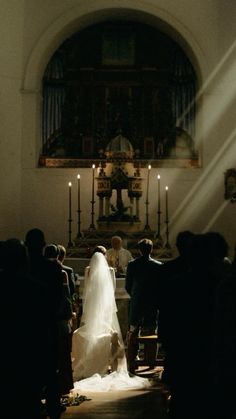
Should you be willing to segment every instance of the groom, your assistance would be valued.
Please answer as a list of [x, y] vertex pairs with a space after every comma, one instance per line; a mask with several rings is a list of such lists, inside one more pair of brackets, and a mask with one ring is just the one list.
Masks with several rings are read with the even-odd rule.
[[[128, 367], [130, 372], [134, 374], [135, 368], [135, 359], [137, 355], [138, 349], [137, 337], [139, 334], [144, 335], [151, 335], [155, 333], [157, 326], [157, 319], [158, 311], [156, 294], [158, 283], [158, 278], [160, 270], [161, 262], [155, 260], [150, 256], [153, 248], [153, 242], [146, 237], [138, 242], [138, 246], [141, 256], [134, 260], [128, 263], [126, 276], [125, 287], [127, 292], [130, 296], [129, 317], [129, 329], [127, 337], [127, 349]], [[153, 356], [153, 365], [155, 362], [156, 352]]]

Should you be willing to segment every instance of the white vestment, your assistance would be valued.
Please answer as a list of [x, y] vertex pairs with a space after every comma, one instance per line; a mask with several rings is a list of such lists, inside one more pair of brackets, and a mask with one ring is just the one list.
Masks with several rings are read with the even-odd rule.
[[129, 262], [133, 259], [132, 255], [130, 251], [124, 248], [122, 248], [118, 250], [112, 248], [107, 250], [107, 260], [109, 265], [115, 268], [121, 273], [126, 273], [127, 266]]

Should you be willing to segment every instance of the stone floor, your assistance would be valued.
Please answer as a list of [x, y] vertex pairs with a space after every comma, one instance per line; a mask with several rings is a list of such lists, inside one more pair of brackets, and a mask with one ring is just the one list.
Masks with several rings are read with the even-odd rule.
[[61, 419], [74, 419], [78, 418], [83, 419], [97, 419], [101, 418], [112, 419], [127, 419], [125, 418], [140, 419], [146, 418], [155, 419], [167, 419], [167, 411], [166, 394], [160, 379], [160, 367], [156, 367], [154, 370], [150, 370], [146, 367], [141, 367], [141, 365], [137, 371], [137, 375], [148, 377], [152, 380], [153, 384], [149, 389], [141, 390], [118, 391], [104, 392], [89, 392], [82, 394], [91, 400], [84, 400], [80, 405], [67, 407], [66, 411], [62, 414]]

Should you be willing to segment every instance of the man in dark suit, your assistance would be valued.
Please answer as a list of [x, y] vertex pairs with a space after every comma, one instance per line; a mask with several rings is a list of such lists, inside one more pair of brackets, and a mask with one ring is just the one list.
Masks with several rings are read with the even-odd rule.
[[[44, 384], [45, 370], [45, 365], [47, 360], [48, 324], [47, 314], [48, 300], [46, 287], [40, 282], [35, 280], [29, 273], [28, 265], [29, 265], [27, 250], [23, 242], [15, 238], [11, 238], [1, 243], [1, 266], [0, 273], [1, 293], [2, 297], [0, 307], [1, 329], [2, 342], [1, 347], [0, 374], [3, 385], [0, 396], [0, 402], [2, 406], [7, 406], [7, 411], [3, 416], [8, 419], [41, 419], [41, 403], [42, 389]], [[15, 388], [14, 395], [9, 390], [13, 385]]]
[[35, 228], [28, 231], [25, 238], [25, 243], [28, 249], [31, 275], [38, 281], [43, 283], [47, 290], [47, 294], [49, 303], [49, 307], [42, 306], [47, 312], [48, 339], [47, 346], [47, 356], [45, 370], [46, 368], [45, 381], [45, 395], [47, 411], [50, 419], [59, 419], [64, 408], [60, 403], [59, 377], [58, 370], [58, 352], [59, 348], [58, 329], [58, 318], [63, 300], [63, 285], [61, 271], [61, 266], [45, 258], [43, 253], [45, 245], [44, 233], [39, 229]]
[[66, 265], [64, 265], [64, 261], [66, 256], [66, 250], [64, 246], [59, 244], [57, 246], [59, 251], [58, 260], [61, 264], [63, 270], [66, 271], [66, 272], [68, 276], [69, 284], [70, 295], [72, 299], [72, 297], [75, 291], [75, 278], [73, 268], [70, 267]]
[[[153, 247], [153, 242], [150, 240], [145, 238], [139, 241], [138, 245], [141, 256], [134, 260], [128, 263], [125, 285], [126, 291], [130, 295], [129, 316], [129, 330], [127, 338], [127, 354], [129, 371], [134, 374], [135, 366], [135, 359], [137, 355], [138, 348], [137, 337], [139, 334], [144, 335], [154, 334], [156, 330], [157, 326], [158, 306], [157, 302], [158, 278], [158, 273], [162, 263], [151, 258], [151, 254]], [[156, 353], [152, 355], [155, 357]]]
[[[165, 349], [166, 341], [166, 331], [170, 328], [169, 323], [173, 320], [171, 319], [172, 313], [171, 307], [173, 306], [172, 300], [176, 298], [176, 286], [178, 289], [178, 278], [187, 272], [189, 268], [189, 254], [188, 256], [191, 241], [194, 237], [194, 233], [190, 231], [186, 230], [178, 233], [176, 240], [176, 247], [178, 251], [179, 255], [175, 258], [171, 260], [166, 261], [161, 268], [161, 284], [159, 304], [158, 334], [159, 339], [162, 343], [162, 344]], [[167, 367], [165, 371], [167, 371]]]

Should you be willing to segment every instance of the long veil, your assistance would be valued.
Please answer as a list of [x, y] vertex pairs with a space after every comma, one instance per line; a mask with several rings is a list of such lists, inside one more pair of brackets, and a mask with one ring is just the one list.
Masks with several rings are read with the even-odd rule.
[[81, 320], [81, 324], [85, 324], [88, 332], [96, 335], [102, 333], [111, 331], [113, 315], [117, 310], [114, 294], [114, 283], [106, 259], [102, 253], [96, 252], [91, 258], [89, 267], [85, 272], [85, 284], [83, 296], [83, 312]]
[[[72, 342], [72, 363], [75, 389], [93, 391], [105, 391], [132, 388], [144, 388], [150, 385], [148, 380], [135, 376], [130, 378], [127, 368], [127, 364], [124, 344], [117, 316], [117, 308], [115, 298], [115, 278], [114, 271], [109, 268], [107, 261], [102, 253], [96, 252], [91, 258], [89, 267], [85, 269], [85, 279], [83, 295], [83, 313], [81, 319], [81, 326], [74, 331]], [[112, 366], [113, 372], [108, 374], [108, 366]]]

